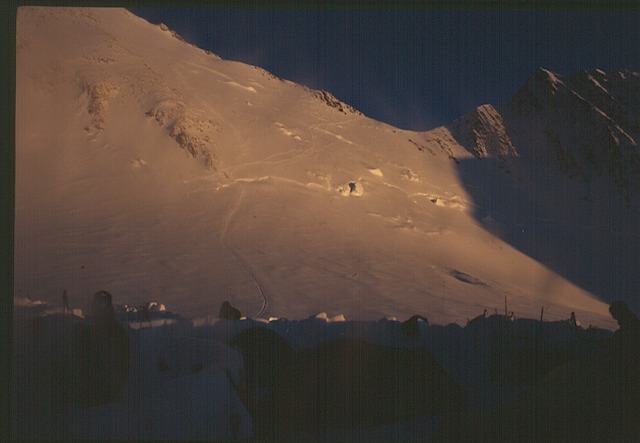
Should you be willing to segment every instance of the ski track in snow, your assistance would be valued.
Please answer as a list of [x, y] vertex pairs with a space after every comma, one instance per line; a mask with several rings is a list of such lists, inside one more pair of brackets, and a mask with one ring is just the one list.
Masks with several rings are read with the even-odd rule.
[[[274, 165], [279, 165], [293, 162], [325, 148], [331, 144], [347, 140], [336, 137], [336, 140], [325, 142], [323, 145], [319, 146], [313, 132], [316, 131], [323, 132], [335, 136], [336, 134], [319, 128], [320, 125], [335, 125], [341, 122], [324, 122], [314, 125], [309, 128], [309, 132], [311, 136], [310, 146], [306, 147], [293, 149], [282, 152], [277, 152], [261, 159], [229, 166], [225, 168], [219, 169], [220, 173], [232, 174], [239, 169], [250, 166], [267, 164]], [[278, 122], [274, 122], [274, 126], [284, 134], [293, 138], [300, 142], [304, 140], [293, 132], [288, 129], [282, 124]], [[250, 142], [248, 139], [242, 142], [240, 146], [243, 146]], [[237, 134], [240, 132], [232, 125], [230, 125]]]
[[[277, 152], [262, 159], [238, 164], [219, 169], [218, 172], [228, 176], [233, 174], [238, 170], [247, 167], [257, 165], [280, 165], [293, 162], [324, 149], [329, 146], [340, 141], [354, 144], [354, 143], [330, 131], [318, 127], [329, 125], [334, 126], [345, 122], [333, 121], [328, 121], [311, 126], [309, 129], [311, 137], [311, 146], [304, 148], [293, 149], [283, 152]], [[219, 185], [214, 189], [219, 190], [240, 182], [249, 182], [258, 181], [266, 179], [276, 179], [305, 187], [318, 186], [325, 189], [323, 185], [311, 182], [307, 183], [300, 182], [286, 177], [270, 176], [255, 178], [244, 177], [232, 179], [231, 183]], [[337, 138], [331, 141], [327, 141], [320, 146], [314, 135], [314, 131], [325, 133]], [[281, 123], [275, 121], [274, 126], [284, 133], [289, 130]], [[302, 141], [299, 137], [295, 140]], [[407, 192], [399, 188], [401, 192]], [[243, 144], [249, 143], [246, 140]], [[328, 190], [332, 187], [329, 185]]]
[[227, 235], [230, 222], [233, 216], [239, 207], [245, 193], [243, 188], [235, 204], [230, 210], [227, 215], [221, 236], [221, 241], [227, 250], [244, 269], [254, 282], [258, 289], [262, 299], [262, 305], [260, 310], [254, 316], [258, 317], [262, 315], [268, 306], [268, 301], [262, 286], [254, 273], [251, 269], [239, 255], [230, 245], [228, 241], [228, 235]]

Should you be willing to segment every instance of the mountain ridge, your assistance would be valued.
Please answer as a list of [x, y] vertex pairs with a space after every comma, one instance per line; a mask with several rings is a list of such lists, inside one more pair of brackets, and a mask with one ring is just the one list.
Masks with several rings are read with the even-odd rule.
[[[500, 133], [502, 138], [495, 138], [492, 156], [477, 156], [495, 163], [502, 172], [472, 162], [460, 169], [477, 205], [476, 217], [479, 221], [491, 219], [491, 228], [512, 245], [605, 299], [623, 298], [637, 309], [638, 305], [636, 294], [640, 284], [633, 270], [638, 264], [640, 179], [637, 125], [639, 74], [629, 71], [618, 71], [608, 74], [600, 70], [582, 71], [566, 78], [541, 67], [506, 104], [490, 108], [499, 124], [483, 129], [485, 134]], [[488, 108], [484, 106], [452, 124], [453, 134], [459, 143], [475, 154], [476, 145], [464, 134], [478, 125], [478, 113]], [[588, 267], [576, 266], [576, 259], [586, 256], [594, 263]], [[481, 189], [489, 183], [501, 190], [499, 194], [491, 195]], [[499, 152], [511, 152], [512, 147], [516, 154], [509, 157], [508, 168]]]
[[[220, 59], [123, 10], [88, 9], [20, 8], [18, 16], [15, 296], [52, 300], [66, 288], [81, 306], [98, 288], [110, 291], [119, 303], [135, 305], [149, 299], [161, 299], [188, 317], [216, 311], [223, 300], [230, 300], [245, 313], [303, 318], [314, 312], [344, 313], [347, 318], [374, 319], [388, 315], [409, 316], [419, 312], [435, 322], [460, 322], [508, 303], [517, 315], [536, 316], [542, 304], [550, 317], [567, 318], [572, 309], [593, 323], [609, 324], [605, 298], [597, 299], [554, 270], [528, 257], [528, 250], [501, 231], [509, 218], [487, 208], [474, 188], [495, 196], [514, 187], [501, 167], [490, 173], [498, 185], [470, 188], [465, 171], [477, 172], [477, 164], [490, 169], [493, 153], [502, 153], [511, 161], [520, 159], [519, 141], [507, 134], [512, 122], [499, 113], [500, 108], [486, 107], [476, 116], [475, 151], [444, 126], [427, 132], [405, 131], [368, 118], [330, 94], [277, 78], [260, 68]], [[91, 31], [96, 23], [110, 30], [107, 36]], [[507, 135], [512, 148], [503, 150], [501, 134]], [[500, 114], [503, 127], [493, 125]]]
[[[531, 77], [506, 106], [506, 110], [515, 114], [512, 119], [525, 116], [530, 119], [541, 114], [548, 114], [543, 129], [553, 154], [563, 172], [584, 182], [603, 176], [613, 179], [615, 189], [629, 206], [640, 194], [640, 154], [637, 143], [637, 123], [632, 115], [640, 108], [637, 92], [633, 95], [627, 93], [638, 89], [639, 81], [625, 83], [630, 87], [613, 94], [602, 86], [612, 84], [613, 88], [625, 84], [618, 81], [622, 78], [640, 78], [640, 73], [618, 71], [609, 75], [600, 70], [584, 71], [565, 78], [542, 68]], [[624, 104], [619, 98], [624, 95], [635, 101]], [[599, 81], [593, 76], [599, 76]]]

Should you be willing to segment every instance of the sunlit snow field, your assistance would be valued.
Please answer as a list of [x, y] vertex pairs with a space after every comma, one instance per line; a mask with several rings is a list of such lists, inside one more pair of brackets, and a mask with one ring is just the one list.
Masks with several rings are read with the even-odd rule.
[[[248, 361], [230, 341], [241, 332], [258, 326], [277, 334], [296, 357], [339, 343], [401, 355], [421, 355], [450, 383], [452, 399], [461, 391], [459, 428], [471, 441], [509, 434], [518, 442], [533, 429], [540, 438], [553, 436], [553, 429], [533, 422], [540, 419], [560, 426], [556, 412], [570, 410], [583, 420], [574, 430], [576, 441], [588, 441], [595, 428], [589, 388], [607, 377], [583, 368], [608, 362], [607, 340], [618, 326], [607, 311], [612, 300], [623, 299], [637, 309], [639, 213], [636, 200], [615, 190], [627, 178], [596, 174], [584, 180], [583, 171], [562, 156], [560, 136], [547, 137], [552, 128], [587, 152], [589, 140], [599, 135], [631, 157], [635, 140], [599, 108], [571, 89], [569, 81], [543, 68], [534, 73], [507, 107], [484, 105], [453, 123], [424, 132], [403, 130], [372, 119], [330, 94], [281, 79], [258, 67], [226, 60], [188, 43], [164, 25], [150, 23], [121, 8], [19, 8], [16, 41], [16, 157], [13, 394], [13, 433], [18, 439], [93, 439], [242, 440], [268, 435], [270, 424], [242, 394]], [[75, 407], [69, 396], [75, 382], [71, 362], [75, 333], [87, 324], [92, 295], [101, 289], [112, 293], [120, 324], [130, 340], [128, 386], [120, 401], [87, 408]], [[436, 409], [428, 414], [414, 408], [409, 419], [387, 420], [339, 429], [294, 430], [291, 440], [427, 441], [451, 430], [452, 417]], [[218, 309], [224, 300], [241, 310], [243, 320], [218, 319]], [[633, 91], [640, 74], [618, 72], [608, 77]], [[597, 71], [576, 77], [590, 91], [607, 74]], [[253, 391], [259, 409], [262, 396], [294, 414], [273, 391]], [[142, 306], [157, 300], [148, 319], [123, 307]], [[428, 378], [412, 373], [411, 380], [433, 389]], [[66, 291], [72, 312], [64, 313], [59, 304]], [[344, 396], [355, 402], [358, 394], [346, 383]], [[413, 366], [392, 362], [392, 375]], [[427, 319], [405, 326], [414, 314]], [[345, 373], [357, 370], [345, 359]], [[562, 398], [566, 384], [576, 389]], [[539, 403], [551, 407], [529, 413]]]

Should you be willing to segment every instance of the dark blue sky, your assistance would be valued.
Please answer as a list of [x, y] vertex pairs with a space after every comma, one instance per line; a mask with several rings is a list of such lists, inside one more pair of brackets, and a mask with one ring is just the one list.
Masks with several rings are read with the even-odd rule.
[[447, 123], [484, 103], [499, 105], [513, 95], [537, 67], [544, 67], [565, 76], [583, 69], [599, 68], [608, 71], [620, 69], [640, 70], [640, 10], [556, 11], [490, 11], [486, 10], [386, 9], [367, 10], [333, 9], [189, 9], [133, 8], [132, 12], [154, 23], [163, 22], [189, 42], [215, 53], [223, 58], [257, 65], [281, 77], [315, 88], [327, 90], [371, 117], [405, 129], [425, 130]]

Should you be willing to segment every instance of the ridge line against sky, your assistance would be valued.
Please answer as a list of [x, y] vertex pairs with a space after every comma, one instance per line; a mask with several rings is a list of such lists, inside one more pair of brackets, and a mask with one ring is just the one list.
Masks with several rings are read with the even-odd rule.
[[540, 66], [562, 75], [570, 75], [583, 69], [611, 71], [623, 69], [640, 70], [640, 12], [636, 10], [531, 10], [400, 8], [359, 9], [243, 8], [200, 8], [129, 8], [131, 12], [155, 24], [164, 23], [186, 40], [225, 59], [239, 61], [262, 67], [280, 77], [317, 89], [324, 89], [371, 117], [404, 129], [427, 130], [449, 123], [483, 104], [499, 105], [507, 101]]
[[[91, 1], [69, 0], [63, 3], [35, 0], [28, 5], [101, 6], [123, 7], [154, 24], [164, 23], [190, 43], [228, 60], [240, 61], [261, 67], [280, 77], [317, 89], [324, 89], [368, 116], [404, 129], [425, 131], [460, 118], [482, 104], [498, 106], [508, 100], [540, 66], [562, 75], [598, 68], [608, 72], [623, 69], [640, 71], [640, 6], [620, 1], [601, 1], [524, 4], [510, 1], [448, 2], [439, 1], [379, 0], [365, 3], [352, 0], [323, 2], [305, 1], [192, 0], [185, 2], [170, 0]], [[16, 0], [16, 7], [28, 3]]]

